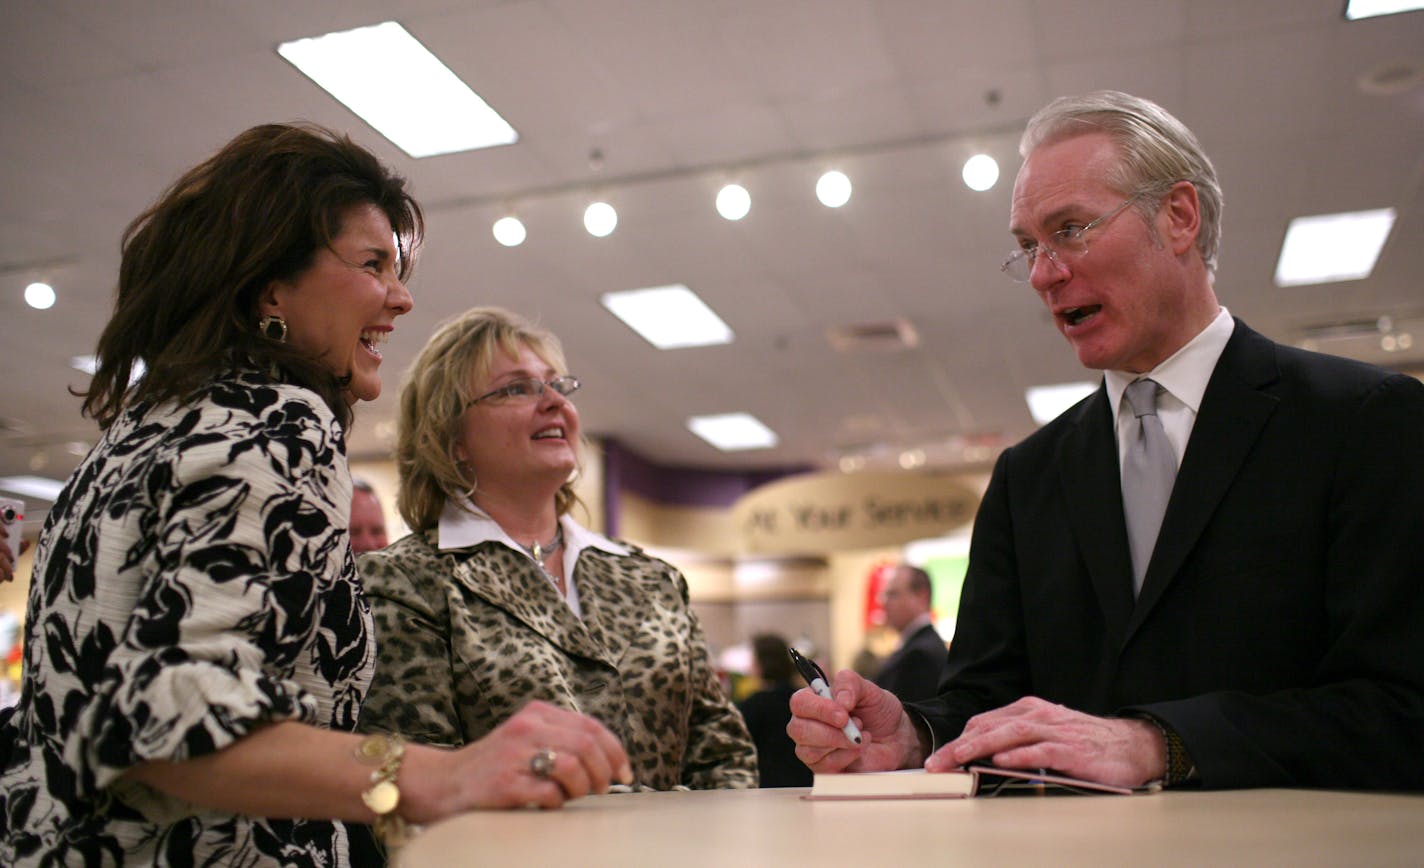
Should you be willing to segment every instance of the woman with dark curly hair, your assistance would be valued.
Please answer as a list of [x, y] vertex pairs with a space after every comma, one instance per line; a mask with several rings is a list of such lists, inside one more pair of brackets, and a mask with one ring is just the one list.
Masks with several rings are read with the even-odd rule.
[[[477, 807], [558, 803], [628, 778], [627, 759], [615, 737], [590, 718], [545, 705], [530, 707], [480, 743], [452, 752], [353, 733], [375, 659], [370, 612], [354, 570], [347, 529], [352, 489], [344, 450], [352, 403], [380, 395], [381, 346], [413, 303], [405, 284], [422, 230], [421, 211], [400, 180], [350, 139], [312, 126], [264, 125], [249, 130], [184, 175], [125, 234], [116, 308], [98, 343], [99, 366], [84, 404], [104, 434], [67, 483], [40, 534], [28, 607], [22, 700], [0, 723], [0, 864], [221, 864], [344, 865], [379, 856], [354, 844], [343, 820], [370, 824], [396, 842], [414, 824]], [[530, 762], [556, 749], [560, 769]]]

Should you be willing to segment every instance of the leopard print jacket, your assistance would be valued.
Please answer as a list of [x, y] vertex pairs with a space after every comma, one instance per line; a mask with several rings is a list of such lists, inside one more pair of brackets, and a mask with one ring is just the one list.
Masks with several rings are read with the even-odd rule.
[[434, 530], [405, 537], [384, 550], [361, 556], [358, 568], [376, 620], [377, 666], [358, 725], [361, 730], [399, 733], [411, 740], [454, 747], [476, 741], [534, 699], [594, 716], [619, 737], [628, 753], [638, 788], [749, 788], [758, 785], [755, 750], [745, 724], [716, 679], [699, 622], [689, 605], [687, 581], [669, 565], [631, 546], [627, 557], [585, 547], [574, 571], [584, 618], [577, 618], [530, 559], [493, 540], [461, 549], [439, 551]]

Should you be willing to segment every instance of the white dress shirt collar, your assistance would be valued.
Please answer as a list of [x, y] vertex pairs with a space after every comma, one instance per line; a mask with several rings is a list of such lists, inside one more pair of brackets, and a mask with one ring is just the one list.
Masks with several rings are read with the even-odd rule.
[[[508, 535], [496, 521], [464, 498], [447, 500], [438, 523], [437, 548], [443, 551], [468, 547], [491, 541], [500, 543], [533, 561], [527, 549]], [[566, 601], [575, 614], [581, 616], [574, 570], [581, 552], [586, 548], [592, 548], [620, 556], [632, 554], [628, 548], [582, 527], [567, 514], [558, 519], [564, 535], [563, 558], [564, 574], [568, 591]]]
[[1152, 378], [1164, 391], [1158, 396], [1157, 415], [1172, 448], [1176, 464], [1180, 467], [1209, 380], [1234, 330], [1234, 321], [1224, 306], [1212, 322], [1177, 352], [1145, 374], [1109, 370], [1104, 375], [1113, 415], [1121, 462], [1137, 435], [1138, 427], [1134, 415], [1121, 406], [1126, 387], [1137, 378]]
[[[438, 549], [443, 550], [468, 547], [491, 540], [500, 542], [517, 551], [529, 554], [519, 543], [514, 540], [486, 513], [463, 498], [448, 500], [441, 514], [438, 527]], [[590, 547], [623, 557], [631, 553], [628, 548], [583, 527], [566, 514], [559, 519], [564, 533], [565, 549], [577, 552]]]
[[1137, 379], [1150, 378], [1195, 414], [1199, 409], [1203, 394], [1219, 358], [1234, 330], [1234, 323], [1228, 310], [1223, 305], [1211, 323], [1178, 351], [1145, 374], [1111, 370], [1104, 372], [1112, 414], [1117, 417], [1122, 396], [1127, 386]]
[[917, 616], [900, 631], [900, 647], [904, 646], [907, 640], [924, 627], [933, 625], [933, 620], [930, 613], [926, 612]]

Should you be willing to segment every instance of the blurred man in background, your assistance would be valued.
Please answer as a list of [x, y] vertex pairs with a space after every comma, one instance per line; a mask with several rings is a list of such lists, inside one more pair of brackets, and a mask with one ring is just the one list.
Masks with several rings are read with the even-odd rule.
[[385, 548], [388, 543], [385, 519], [381, 504], [372, 486], [363, 479], [353, 478], [353, 492], [350, 522], [350, 534], [351, 546], [354, 554]]
[[881, 602], [887, 625], [899, 632], [900, 642], [895, 651], [888, 656], [873, 680], [879, 686], [893, 693], [903, 701], [914, 701], [935, 695], [947, 663], [947, 650], [944, 642], [934, 626], [931, 615], [932, 584], [929, 575], [922, 569], [904, 563], [894, 568], [881, 594]]

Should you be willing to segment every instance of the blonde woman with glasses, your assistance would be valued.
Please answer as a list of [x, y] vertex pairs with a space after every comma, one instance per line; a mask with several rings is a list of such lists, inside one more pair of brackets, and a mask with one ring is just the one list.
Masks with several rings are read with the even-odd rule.
[[[618, 736], [627, 750], [637, 787], [647, 789], [756, 787], [756, 753], [743, 721], [720, 687], [683, 577], [672, 567], [632, 546], [586, 530], [570, 514], [577, 502], [570, 483], [579, 468], [580, 420], [572, 397], [582, 384], [570, 374], [555, 336], [504, 310], [477, 307], [439, 327], [409, 372], [400, 398], [398, 508], [413, 533], [382, 551], [362, 556], [359, 567], [375, 613], [379, 648], [376, 672], [359, 725], [367, 731], [398, 733], [414, 741], [453, 746], [476, 740], [533, 700], [590, 714]], [[581, 770], [555, 750], [532, 755], [529, 762], [569, 787], [582, 788]]]

